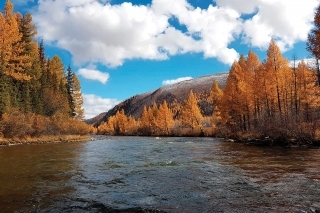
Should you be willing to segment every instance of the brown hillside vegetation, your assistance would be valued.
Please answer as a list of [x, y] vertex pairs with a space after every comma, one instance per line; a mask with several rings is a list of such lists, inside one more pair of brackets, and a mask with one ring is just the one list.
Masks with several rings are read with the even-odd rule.
[[[124, 101], [116, 106], [105, 114], [103, 118], [97, 121], [95, 125], [98, 126], [99, 124], [108, 120], [108, 118], [114, 115], [119, 111], [124, 110], [125, 114], [132, 116], [136, 119], [140, 118], [142, 114], [144, 106], [149, 107], [155, 103], [159, 105], [166, 101], [170, 109], [176, 114], [179, 109], [177, 109], [188, 97], [190, 91], [192, 90], [199, 99], [199, 105], [201, 110], [203, 114], [208, 116], [212, 114], [213, 109], [212, 105], [208, 103], [209, 98], [210, 94], [210, 89], [214, 80], [218, 82], [220, 88], [224, 88], [228, 75], [228, 73], [219, 73], [221, 74], [216, 74], [185, 81], [170, 85], [162, 87], [154, 91], [134, 96]], [[97, 120], [97, 118], [93, 118], [92, 120]]]

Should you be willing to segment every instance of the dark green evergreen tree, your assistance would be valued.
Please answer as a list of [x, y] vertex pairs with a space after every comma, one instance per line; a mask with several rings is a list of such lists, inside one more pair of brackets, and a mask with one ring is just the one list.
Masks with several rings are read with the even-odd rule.
[[67, 81], [66, 85], [68, 97], [68, 101], [71, 113], [71, 116], [75, 117], [74, 116], [76, 115], [75, 110], [74, 101], [72, 96], [73, 92], [73, 81], [74, 83], [73, 73], [71, 68], [70, 65], [69, 65], [67, 69], [66, 76], [66, 81]]

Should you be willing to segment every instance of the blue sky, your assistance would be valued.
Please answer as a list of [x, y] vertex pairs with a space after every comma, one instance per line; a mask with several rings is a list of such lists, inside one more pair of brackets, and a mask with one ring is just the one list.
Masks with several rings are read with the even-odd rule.
[[[318, 0], [221, 0], [136, 0], [132, 1], [114, 0], [11, 0], [15, 6], [15, 10], [22, 13], [31, 12], [38, 30], [38, 37], [44, 40], [47, 55], [52, 56], [57, 53], [62, 59], [66, 67], [70, 64], [73, 70], [78, 75], [81, 82], [86, 117], [90, 118], [113, 107], [117, 103], [137, 94], [150, 91], [176, 80], [193, 78], [216, 73], [228, 71], [232, 62], [238, 58], [240, 54], [247, 54], [250, 49], [258, 54], [261, 61], [266, 57], [265, 52], [272, 37], [276, 40], [285, 57], [291, 59], [294, 52], [300, 59], [311, 57], [305, 49], [307, 35], [311, 28], [315, 9], [319, 4]], [[2, 7], [6, 0], [0, 0]]]

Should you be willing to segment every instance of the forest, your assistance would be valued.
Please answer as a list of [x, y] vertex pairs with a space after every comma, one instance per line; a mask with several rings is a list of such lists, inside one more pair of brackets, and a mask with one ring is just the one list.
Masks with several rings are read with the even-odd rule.
[[274, 39], [270, 41], [265, 60], [261, 61], [253, 51], [235, 61], [230, 69], [226, 85], [222, 90], [214, 80], [207, 100], [214, 110], [211, 116], [204, 115], [199, 106], [199, 95], [190, 91], [188, 99], [181, 103], [154, 103], [150, 106], [144, 106], [141, 117], [137, 119], [121, 110], [107, 120], [94, 127], [86, 124], [84, 118], [83, 100], [80, 83], [75, 72], [68, 66], [66, 70], [61, 58], [57, 55], [46, 57], [43, 41], [39, 41], [36, 36], [37, 32], [36, 27], [32, 22], [32, 16], [29, 12], [23, 15], [14, 12], [13, 4], [7, 0], [0, 16], [0, 143], [5, 143], [9, 141], [60, 140], [74, 136], [78, 137], [91, 133], [107, 135], [175, 136], [208, 136], [229, 138], [245, 141], [268, 138], [277, 143], [302, 145], [309, 144], [319, 144], [320, 134], [320, 71], [319, 67], [320, 49], [320, 5], [317, 10], [314, 19], [314, 27], [308, 36], [307, 49], [314, 57], [312, 61], [298, 61], [296, 55], [291, 59], [284, 58]]
[[0, 13], [0, 100], [0, 143], [4, 143], [8, 141], [24, 141], [33, 140], [30, 138], [42, 138], [42, 140], [60, 140], [62, 136], [68, 136], [68, 138], [73, 138], [69, 135], [86, 135], [89, 133], [89, 127], [83, 122], [84, 118], [84, 111], [82, 107], [83, 101], [81, 90], [81, 86], [76, 74], [71, 70], [70, 65], [66, 71], [60, 57], [56, 54], [51, 58], [46, 57], [43, 41], [38, 41], [36, 37], [37, 32], [36, 27], [32, 22], [32, 16], [29, 12], [23, 15], [13, 12], [14, 7], [10, 0], [7, 0], [4, 7], [4, 11]]
[[319, 144], [320, 134], [320, 71], [319, 67], [320, 49], [320, 5], [314, 17], [314, 27], [308, 36], [307, 49], [314, 58], [306, 61], [298, 61], [295, 54], [291, 60], [284, 58], [274, 39], [271, 40], [266, 53], [267, 58], [261, 62], [255, 53], [251, 51], [246, 56], [241, 55], [238, 61], [234, 62], [230, 69], [226, 85], [224, 89], [219, 88], [217, 82], [213, 82], [208, 102], [214, 106], [212, 116], [203, 116], [199, 106], [199, 98], [190, 90], [189, 98], [179, 106], [169, 106], [165, 100], [161, 105], [144, 106], [143, 112], [140, 118], [136, 120], [131, 116], [126, 116], [123, 110], [119, 111], [113, 116], [98, 126], [96, 130], [98, 134], [117, 135], [143, 135], [166, 136], [210, 136], [231, 138], [243, 141], [249, 141], [260, 139], [265, 139], [283, 145], [291, 144], [298, 145]]

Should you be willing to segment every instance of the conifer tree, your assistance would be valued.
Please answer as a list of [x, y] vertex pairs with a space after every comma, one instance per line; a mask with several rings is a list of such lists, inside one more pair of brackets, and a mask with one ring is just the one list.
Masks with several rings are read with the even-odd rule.
[[166, 100], [164, 100], [164, 102], [160, 105], [158, 113], [158, 117], [157, 121], [161, 134], [165, 135], [169, 135], [170, 133], [170, 131], [174, 123], [173, 117], [173, 113], [171, 111], [168, 107]]
[[73, 77], [73, 73], [71, 68], [70, 65], [69, 65], [67, 69], [66, 75], [66, 79], [67, 83], [66, 85], [67, 89], [68, 97], [69, 106], [71, 110], [71, 116], [75, 117], [74, 116], [76, 115], [74, 103], [73, 98], [73, 86], [74, 82]]
[[274, 110], [278, 111], [280, 118], [288, 110], [289, 102], [288, 98], [290, 89], [289, 90], [290, 85], [293, 81], [292, 80], [292, 72], [289, 66], [288, 60], [282, 57], [281, 51], [274, 40], [272, 39], [270, 43], [269, 47], [267, 51], [267, 59], [265, 63], [265, 67], [266, 71], [270, 73], [268, 80], [269, 84], [274, 85], [274, 89], [270, 90], [271, 94], [271, 99], [274, 103]]
[[224, 89], [224, 93], [223, 98], [221, 102], [222, 117], [227, 120], [229, 124], [233, 125], [237, 124], [239, 129], [246, 128], [242, 125], [244, 124], [243, 117], [246, 113], [245, 92], [246, 87], [244, 85], [244, 79], [245, 75], [243, 69], [237, 61], [233, 63], [233, 64], [230, 70], [229, 77], [228, 75], [226, 87]]
[[314, 27], [308, 35], [307, 48], [308, 51], [311, 52], [314, 57], [315, 57], [317, 69], [317, 83], [319, 87], [320, 85], [320, 67], [319, 63], [320, 57], [320, 3], [316, 10], [316, 12], [314, 18]]
[[152, 106], [148, 108], [149, 121], [150, 125], [151, 131], [153, 134], [159, 134], [159, 125], [158, 121], [159, 115], [159, 110], [157, 105], [155, 101]]
[[83, 102], [83, 97], [81, 91], [81, 86], [76, 74], [74, 73], [73, 72], [72, 79], [72, 104], [71, 106], [75, 108], [71, 110], [74, 110], [74, 117], [79, 120], [84, 120], [84, 109], [82, 108]]
[[70, 108], [69, 106], [67, 90], [65, 86], [66, 84], [66, 80], [64, 74], [64, 66], [59, 56], [55, 55], [52, 59], [48, 60], [47, 65], [47, 75], [48, 77], [44, 85], [42, 97], [43, 101], [44, 113], [45, 115], [50, 116], [57, 112], [70, 114]]
[[317, 109], [317, 108], [320, 104], [319, 95], [319, 88], [315, 86], [314, 81], [316, 75], [306, 64], [303, 59], [302, 62], [298, 64], [297, 71], [296, 69], [297, 79], [297, 92], [298, 108], [298, 112], [304, 116], [304, 120], [309, 121], [311, 120], [311, 114], [312, 110]]
[[7, 76], [2, 73], [1, 74], [1, 69], [0, 71], [0, 83], [1, 81], [0, 88], [0, 120], [3, 113], [7, 112], [11, 104], [10, 103], [10, 93], [8, 87], [8, 80]]
[[22, 34], [20, 32], [18, 20], [18, 16], [13, 13], [13, 5], [10, 0], [6, 0], [4, 9], [3, 13], [0, 13], [0, 30], [0, 45], [1, 57], [3, 57], [3, 60], [1, 60], [1, 67], [5, 67], [4, 73], [16, 80], [30, 80], [30, 76], [25, 73], [23, 68], [24, 62], [28, 57], [22, 54], [23, 50], [23, 44], [21, 41]]
[[126, 135], [128, 130], [128, 125], [127, 127], [128, 121], [128, 119], [124, 112], [123, 108], [121, 111], [117, 111], [116, 115], [115, 116], [115, 123], [114, 128], [116, 135]]
[[199, 108], [198, 105], [197, 100], [194, 94], [191, 89], [189, 96], [187, 100], [183, 105], [180, 116], [180, 120], [183, 127], [187, 127], [192, 129], [193, 130], [201, 128], [201, 123], [203, 118]]
[[20, 32], [22, 35], [20, 43], [21, 42], [23, 46], [23, 50], [21, 54], [26, 57], [24, 61], [23, 68], [25, 73], [30, 76], [31, 79], [28, 81], [23, 81], [21, 87], [22, 85], [22, 90], [27, 90], [22, 93], [21, 97], [23, 102], [22, 107], [26, 112], [31, 110], [38, 113], [42, 113], [42, 105], [40, 99], [40, 94], [39, 92], [41, 88], [40, 85], [41, 72], [38, 55], [38, 47], [37, 42], [33, 39], [36, 34], [36, 28], [32, 21], [32, 17], [30, 13], [28, 13], [20, 18]]
[[220, 102], [223, 96], [223, 91], [220, 89], [218, 84], [216, 80], [214, 80], [213, 83], [212, 87], [210, 91], [210, 96], [209, 98], [211, 103], [216, 106], [216, 105], [220, 104]]
[[261, 105], [261, 93], [263, 89], [262, 86], [263, 84], [261, 76], [259, 76], [259, 71], [261, 67], [261, 62], [260, 62], [258, 57], [255, 53], [250, 50], [246, 61], [247, 66], [247, 80], [248, 86], [250, 89], [250, 91], [248, 91], [249, 95], [251, 94], [250, 100], [252, 105], [253, 105], [253, 112], [255, 119], [256, 120], [257, 120], [259, 115], [260, 115]]
[[139, 128], [141, 132], [145, 135], [149, 135], [151, 134], [150, 127], [151, 126], [150, 121], [148, 110], [146, 106], [144, 105], [142, 114], [140, 120]]

